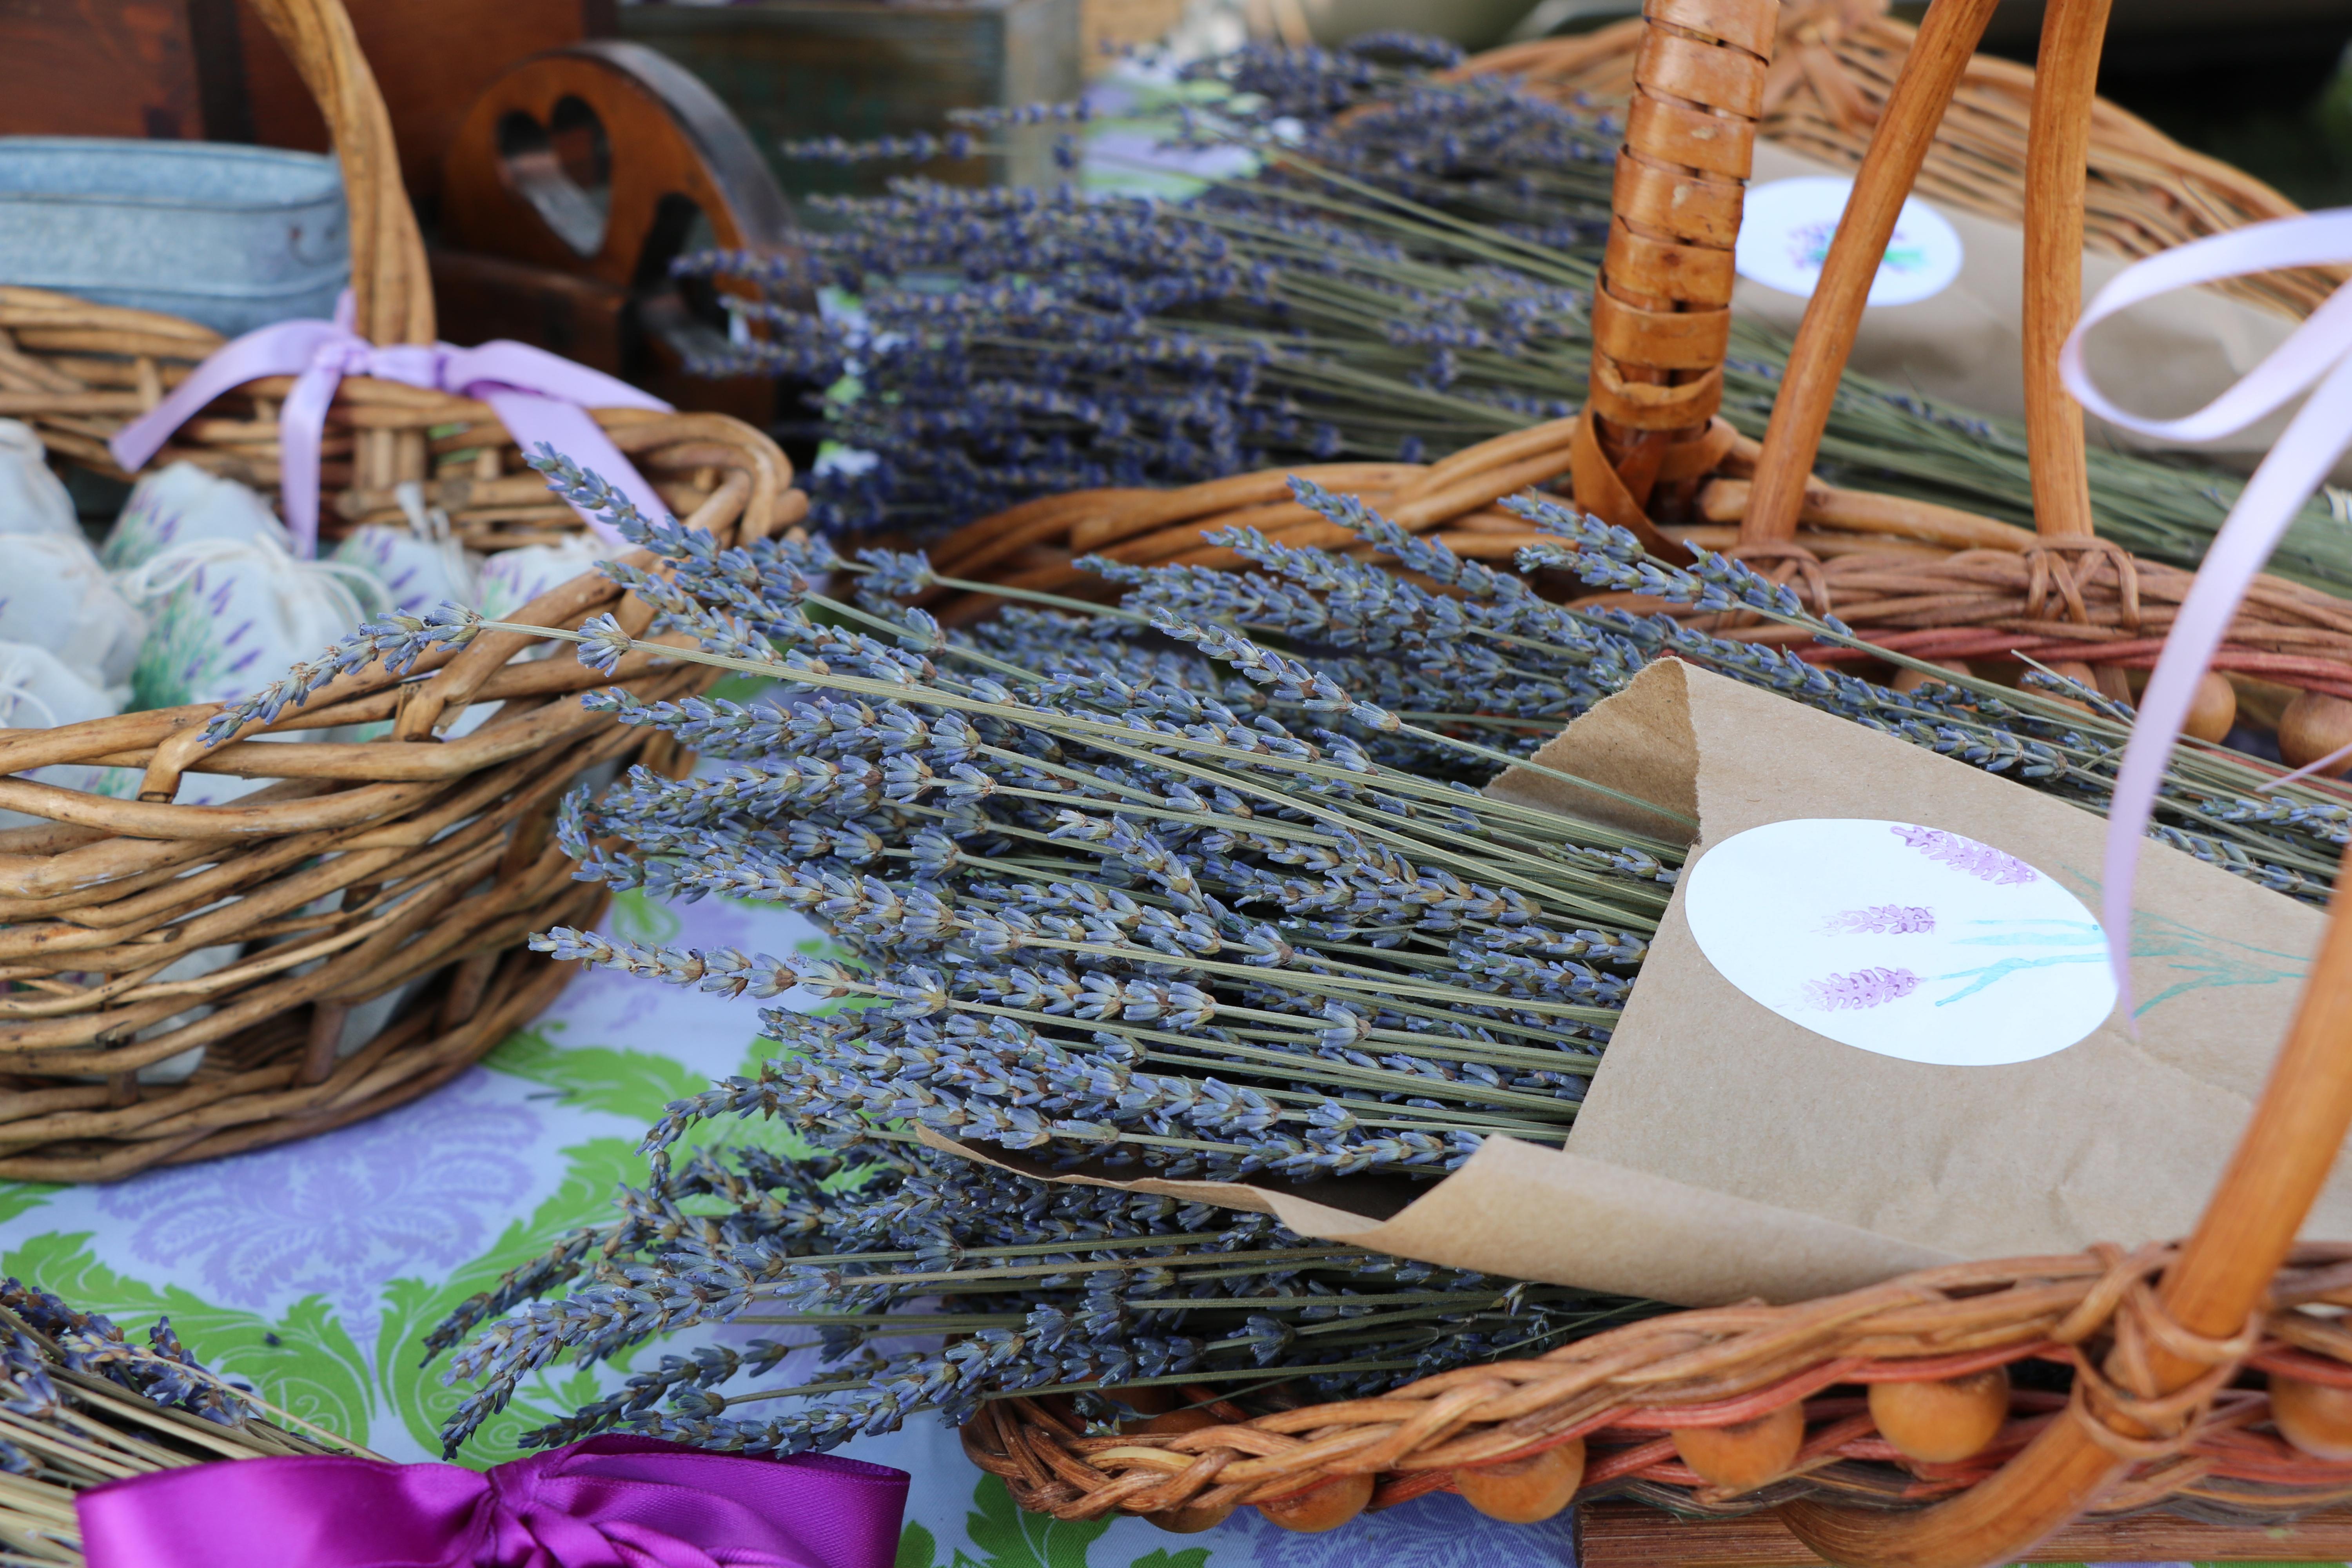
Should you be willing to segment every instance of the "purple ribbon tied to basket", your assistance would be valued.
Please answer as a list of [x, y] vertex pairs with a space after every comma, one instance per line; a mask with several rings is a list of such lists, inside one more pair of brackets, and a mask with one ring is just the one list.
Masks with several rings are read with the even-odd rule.
[[[2309, 389], [2308, 396], [2248, 482], [2205, 555], [2147, 685], [2126, 747], [2109, 814], [2102, 914], [2121, 1004], [2129, 1015], [2130, 918], [2139, 847], [2200, 679], [2219, 649], [2253, 579], [2302, 508], [2352, 443], [2352, 285], [2340, 287], [2262, 363], [2204, 408], [2176, 419], [2149, 418], [2122, 411], [2092, 382], [2084, 363], [2084, 339], [2098, 323], [2144, 300], [2179, 289], [2269, 270], [2352, 263], [2352, 208], [2266, 221], [2175, 247], [2128, 267], [2098, 292], [2064, 344], [2061, 363], [2064, 383], [2084, 406], [2118, 426], [2180, 443], [2215, 439], [2253, 425]], [[2265, 787], [2315, 772], [2352, 752], [2348, 747]]]
[[340, 1456], [224, 1460], [131, 1478], [80, 1493], [77, 1508], [89, 1568], [891, 1568], [909, 1478], [903, 1471], [837, 1457], [808, 1455], [782, 1459], [709, 1452], [650, 1439], [606, 1436], [476, 1472], [446, 1464], [403, 1465]]
[[[446, 344], [378, 346], [353, 331], [353, 295], [344, 291], [332, 321], [304, 320], [273, 323], [235, 339], [214, 353], [157, 406], [117, 433], [108, 443], [116, 461], [128, 472], [140, 468], [181, 426], [217, 396], [248, 382], [278, 374], [296, 377], [279, 414], [283, 510], [298, 556], [315, 555], [318, 526], [320, 447], [326, 414], [343, 376], [367, 376], [478, 399], [488, 404], [527, 453], [542, 442], [603, 476], [650, 518], [665, 515], [664, 502], [585, 410], [587, 406], [623, 406], [668, 414], [672, 405], [611, 376], [530, 345], [500, 339], [466, 349]], [[589, 527], [610, 545], [625, 543], [608, 525], [583, 511]]]

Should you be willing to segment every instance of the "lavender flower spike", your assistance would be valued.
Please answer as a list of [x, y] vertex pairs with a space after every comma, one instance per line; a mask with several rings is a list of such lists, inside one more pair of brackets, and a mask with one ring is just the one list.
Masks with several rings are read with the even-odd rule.
[[432, 647], [460, 647], [468, 643], [481, 627], [478, 612], [447, 602], [424, 616], [394, 612], [362, 624], [352, 637], [332, 645], [313, 658], [293, 667], [287, 675], [215, 714], [204, 728], [206, 745], [217, 745], [249, 722], [272, 722], [289, 708], [299, 709], [335, 679], [381, 660], [389, 674], [403, 675]]

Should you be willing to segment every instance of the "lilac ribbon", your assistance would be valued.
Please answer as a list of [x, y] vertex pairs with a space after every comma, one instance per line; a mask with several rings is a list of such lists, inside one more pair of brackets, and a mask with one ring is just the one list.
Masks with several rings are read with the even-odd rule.
[[2202, 410], [2177, 419], [2150, 419], [2123, 412], [2092, 383], [2084, 363], [2084, 340], [2094, 326], [2130, 306], [2180, 288], [2273, 269], [2352, 262], [2352, 208], [2268, 221], [2179, 247], [2130, 266], [2098, 292], [2063, 347], [2061, 365], [2066, 386], [2084, 406], [2118, 426], [2174, 441], [2206, 441], [2241, 430], [2315, 386], [2249, 481], [2207, 552], [2146, 689], [2119, 773], [2107, 829], [2103, 917], [2121, 1002], [2129, 1016], [2130, 921], [2137, 857], [2161, 782], [2200, 679], [2226, 636], [2239, 605], [2280, 538], [2352, 441], [2352, 287], [2340, 288], [2261, 363]]
[[[374, 346], [353, 331], [354, 299], [346, 289], [332, 321], [308, 320], [278, 322], [245, 334], [215, 352], [152, 410], [122, 429], [108, 444], [118, 464], [131, 472], [143, 466], [178, 427], [222, 394], [261, 377], [291, 374], [297, 379], [279, 414], [283, 508], [298, 556], [310, 559], [316, 552], [320, 450], [326, 413], [342, 376], [363, 375], [478, 399], [488, 404], [527, 453], [542, 442], [609, 480], [650, 519], [666, 515], [662, 500], [584, 410], [584, 405], [633, 407], [667, 414], [671, 405], [616, 379], [530, 345], [501, 339], [467, 349], [448, 344]], [[583, 519], [609, 545], [625, 544], [614, 531], [583, 511]]]
[[76, 1505], [89, 1568], [891, 1568], [909, 1478], [902, 1471], [836, 1457], [804, 1455], [783, 1460], [709, 1452], [650, 1439], [605, 1436], [477, 1472], [447, 1465], [403, 1465], [341, 1457], [279, 1458], [212, 1462], [119, 1480], [79, 1494]]

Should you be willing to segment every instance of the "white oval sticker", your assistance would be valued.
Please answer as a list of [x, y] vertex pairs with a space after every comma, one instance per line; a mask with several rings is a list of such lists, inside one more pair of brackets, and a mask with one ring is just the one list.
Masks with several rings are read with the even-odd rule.
[[1702, 953], [1739, 991], [1788, 1020], [1840, 1043], [1906, 1060], [1959, 1067], [2028, 1061], [2069, 1047], [2099, 1027], [2117, 1000], [2104, 935], [2089, 909], [2049, 876], [2022, 860], [1974, 840], [1921, 825], [1872, 819], [1794, 819], [1747, 829], [1708, 850], [1689, 872], [1684, 910]]
[[[1790, 294], [1808, 299], [1816, 286], [1831, 242], [1853, 189], [1853, 180], [1831, 176], [1808, 176], [1780, 180], [1752, 187], [1746, 194], [1742, 224], [1736, 241], [1735, 266], [1740, 276]], [[1924, 202], [1908, 198], [1900, 210], [1895, 229], [1865, 300], [1872, 306], [1914, 303], [1940, 293], [1959, 277], [1964, 252], [1960, 237], [1948, 221]]]

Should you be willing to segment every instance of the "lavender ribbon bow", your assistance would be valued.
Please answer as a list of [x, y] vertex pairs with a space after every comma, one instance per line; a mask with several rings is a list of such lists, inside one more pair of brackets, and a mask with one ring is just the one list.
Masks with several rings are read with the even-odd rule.
[[[526, 452], [543, 442], [609, 480], [649, 518], [666, 512], [659, 497], [584, 411], [584, 405], [625, 406], [667, 413], [672, 405], [610, 376], [530, 345], [501, 339], [467, 349], [446, 344], [375, 346], [352, 331], [355, 303], [346, 289], [331, 321], [307, 320], [278, 322], [245, 334], [215, 352], [152, 410], [120, 431], [108, 445], [122, 468], [135, 472], [184, 423], [221, 394], [261, 377], [291, 374], [297, 380], [279, 414], [283, 510], [299, 557], [316, 554], [320, 450], [326, 413], [342, 376], [364, 375], [478, 399], [488, 404]], [[625, 542], [612, 529], [583, 511], [591, 529], [611, 545]]]
[[782, 1460], [709, 1452], [650, 1439], [606, 1436], [499, 1466], [483, 1474], [444, 1464], [399, 1465], [336, 1456], [214, 1462], [123, 1479], [79, 1494], [77, 1509], [89, 1568], [891, 1568], [909, 1478], [903, 1471], [837, 1457], [804, 1455]]
[[[2132, 1016], [2130, 920], [2139, 848], [2168, 764], [2204, 672], [2227, 635], [2237, 607], [2280, 538], [2352, 441], [2352, 284], [2340, 288], [2257, 366], [2202, 410], [2173, 420], [2141, 416], [2121, 409], [2091, 380], [2084, 343], [2093, 327], [2133, 305], [2174, 289], [2279, 268], [2352, 262], [2352, 208], [2271, 220], [2188, 243], [2135, 263], [2108, 282], [2093, 300], [2061, 350], [2063, 383], [2084, 406], [2119, 426], [2176, 441], [2206, 441], [2245, 428], [2309, 389], [2309, 395], [2248, 482], [2212, 542], [2183, 603], [2145, 691], [2117, 776], [2106, 835], [2103, 919], [2124, 1016]], [[2286, 777], [2295, 778], [2341, 758], [2341, 752]]]

